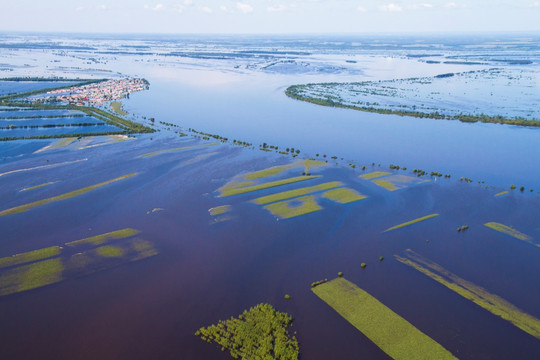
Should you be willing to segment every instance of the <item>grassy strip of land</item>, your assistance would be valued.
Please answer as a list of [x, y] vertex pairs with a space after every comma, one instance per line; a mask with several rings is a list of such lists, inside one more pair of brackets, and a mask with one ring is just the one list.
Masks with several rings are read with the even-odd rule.
[[372, 182], [381, 187], [389, 191], [394, 191], [399, 189], [399, 188], [390, 182], [386, 180], [382, 179], [376, 179], [372, 181]]
[[34, 119], [47, 119], [68, 118], [78, 118], [86, 116], [83, 114], [72, 114], [70, 115], [45, 115], [23, 116], [14, 116], [4, 117], [0, 115], [0, 120], [15, 120]]
[[204, 144], [198, 145], [190, 146], [174, 148], [161, 150], [156, 151], [144, 154], [138, 156], [138, 158], [147, 158], [152, 157], [166, 153], [175, 152], [192, 149], [219, 145], [221, 143], [217, 142], [215, 143]]
[[273, 167], [250, 173], [244, 175], [245, 180], [253, 180], [280, 174], [285, 171], [291, 169], [302, 166], [304, 166], [306, 173], [312, 168], [326, 165], [326, 163], [321, 161], [308, 159], [308, 160], [301, 161], [286, 165], [282, 165]]
[[413, 360], [418, 359], [456, 359], [451, 353], [402, 317], [394, 312], [382, 303], [365, 291], [343, 278], [338, 278], [331, 281], [323, 283], [311, 289], [314, 293], [331, 307], [393, 359]]
[[53, 197], [18, 206], [8, 209], [0, 211], [0, 216], [10, 215], [25, 212], [30, 210], [36, 207], [59, 201], [69, 199], [74, 197], [80, 195], [84, 194], [93, 190], [111, 183], [131, 177], [138, 173], [131, 173], [97, 184], [83, 188], [63, 194]]
[[365, 174], [358, 176], [360, 177], [367, 180], [370, 180], [385, 176], [390, 175], [392, 174], [389, 172], [376, 171], [374, 172], [373, 172]]
[[531, 242], [531, 237], [517, 230], [512, 227], [499, 223], [495, 222], [489, 222], [484, 224], [485, 226], [494, 230], [511, 236], [517, 239], [528, 242]]
[[106, 246], [101, 246], [95, 249], [96, 253], [101, 256], [103, 257], [112, 258], [122, 257], [124, 254], [124, 249], [120, 247], [111, 246], [109, 245], [104, 245]]
[[344, 185], [338, 181], [334, 181], [307, 187], [301, 188], [278, 193], [270, 195], [257, 198], [252, 201], [258, 205], [262, 205], [274, 202], [292, 198], [308, 194], [319, 191], [326, 190], [338, 187]]
[[69, 161], [65, 162], [47, 165], [42, 165], [30, 168], [17, 169], [8, 171], [3, 173], [0, 173], [0, 176], [3, 176], [21, 172], [31, 171], [34, 170], [46, 168], [51, 168], [80, 162], [85, 161], [89, 160], [87, 159], [81, 159], [79, 160]]
[[323, 208], [316, 203], [313, 195], [301, 197], [285, 201], [274, 203], [264, 206], [264, 208], [270, 211], [273, 215], [283, 219], [293, 218], [299, 216], [318, 211]]
[[436, 112], [432, 113], [427, 113], [414, 111], [385, 109], [370, 107], [364, 107], [344, 104], [327, 98], [306, 97], [301, 94], [303, 88], [312, 84], [306, 85], [294, 85], [287, 88], [285, 92], [287, 96], [299, 100], [319, 105], [331, 107], [343, 108], [381, 114], [416, 117], [417, 118], [446, 119], [449, 120], [457, 120], [468, 123], [475, 123], [477, 122], [502, 124], [522, 126], [540, 127], [540, 120], [529, 120], [522, 118], [507, 118], [502, 116], [476, 115], [468, 115], [464, 114], [454, 115], [447, 115]]
[[266, 359], [297, 360], [299, 355], [299, 347], [295, 336], [291, 336], [288, 329], [292, 323], [292, 317], [286, 313], [276, 311], [270, 304], [260, 304], [245, 311], [236, 318], [232, 317], [228, 320], [220, 320], [217, 325], [201, 328], [194, 334], [209, 343], [214, 342], [221, 346], [221, 351], [228, 350], [234, 359]]
[[385, 230], [384, 232], [386, 232], [390, 231], [404, 227], [420, 222], [439, 216], [439, 214], [435, 213], [437, 214], [433, 214], [422, 217], [403, 223], [392, 227]]
[[237, 188], [223, 187], [219, 189], [220, 193], [218, 197], [224, 197], [247, 193], [279, 186], [290, 184], [298, 182], [303, 181], [314, 179], [320, 176], [299, 176], [275, 181], [265, 183], [252, 186]]
[[344, 188], [339, 188], [324, 192], [322, 195], [323, 198], [326, 198], [341, 204], [349, 203], [361, 200], [367, 197], [359, 193], [352, 189]]
[[18, 254], [8, 257], [0, 258], [0, 269], [7, 267], [18, 265], [26, 263], [40, 260], [59, 255], [62, 249], [58, 246], [53, 246], [51, 247], [45, 248], [23, 253]]
[[494, 195], [496, 197], [497, 197], [510, 193], [507, 191], [503, 191], [501, 192], [500, 192]]
[[137, 235], [140, 231], [130, 228], [127, 228], [119, 230], [87, 238], [66, 243], [67, 246], [75, 246], [83, 244], [100, 245], [105, 243], [110, 240], [121, 239]]
[[20, 192], [32, 190], [47, 186], [56, 183], [54, 182], [49, 182], [45, 183], [37, 185], [34, 186], [21, 189]]
[[489, 292], [483, 288], [459, 277], [437, 264], [408, 249], [404, 258], [395, 254], [395, 258], [402, 263], [415, 269], [460, 295], [469, 300], [495, 315], [498, 316], [531, 335], [540, 339], [540, 320], [524, 312], [502, 298]]
[[122, 103], [118, 101], [112, 101], [110, 105], [112, 110], [116, 113], [122, 116], [125, 116], [129, 114], [123, 110], [122, 107]]

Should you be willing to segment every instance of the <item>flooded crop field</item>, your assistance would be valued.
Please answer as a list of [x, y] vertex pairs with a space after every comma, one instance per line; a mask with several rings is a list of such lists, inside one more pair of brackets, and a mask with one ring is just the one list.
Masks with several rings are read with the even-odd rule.
[[[492, 123], [475, 123], [362, 111], [295, 100], [284, 93], [291, 86], [307, 86], [310, 96], [336, 96], [343, 100], [416, 111], [463, 112], [538, 120], [536, 101], [540, 60], [540, 38], [430, 38], [272, 37], [220, 37], [84, 36], [42, 35], [16, 48], [24, 35], [6, 34], [0, 54], [11, 76], [34, 78], [34, 82], [0, 81], [0, 247], [0, 327], [2, 354], [6, 359], [230, 359], [235, 339], [226, 330], [252, 335], [258, 321], [280, 329], [283, 358], [320, 359], [456, 358], [463, 359], [533, 359], [540, 356], [540, 227], [540, 171], [534, 162], [540, 152], [537, 127]], [[119, 84], [144, 84], [108, 101], [90, 91], [77, 98], [81, 105], [60, 99], [44, 101], [36, 77], [73, 79], [113, 93]], [[5, 95], [37, 90], [29, 99]], [[46, 88], [66, 86], [62, 81], [52, 81]]]

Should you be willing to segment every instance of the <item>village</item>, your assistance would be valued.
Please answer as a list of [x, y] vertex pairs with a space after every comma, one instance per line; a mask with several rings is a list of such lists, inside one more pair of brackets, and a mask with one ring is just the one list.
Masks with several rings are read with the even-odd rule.
[[40, 100], [48, 102], [63, 102], [78, 106], [91, 105], [101, 105], [110, 101], [124, 98], [131, 93], [147, 89], [149, 84], [145, 79], [135, 78], [126, 78], [122, 79], [113, 79], [96, 83], [89, 84], [81, 86], [76, 86], [65, 89], [60, 89], [47, 92]]

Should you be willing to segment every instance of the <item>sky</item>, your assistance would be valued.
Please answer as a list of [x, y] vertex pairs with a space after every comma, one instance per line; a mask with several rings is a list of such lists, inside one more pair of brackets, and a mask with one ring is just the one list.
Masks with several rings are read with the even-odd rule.
[[91, 1], [69, 0], [20, 0], [14, 1], [2, 0], [2, 10], [0, 14], [0, 31], [63, 32], [134, 33], [215, 33], [219, 34], [346, 33], [405, 33], [476, 32], [540, 32], [540, 0], [339, 0], [114, 0], [97, 0]]

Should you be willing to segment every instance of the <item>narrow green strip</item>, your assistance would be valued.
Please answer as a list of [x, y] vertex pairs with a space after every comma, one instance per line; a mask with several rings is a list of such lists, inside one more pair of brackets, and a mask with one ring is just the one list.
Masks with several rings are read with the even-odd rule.
[[270, 182], [265, 183], [248, 187], [236, 188], [232, 188], [226, 187], [220, 189], [221, 193], [218, 197], [224, 197], [247, 193], [265, 189], [298, 182], [303, 181], [314, 179], [320, 176], [299, 176], [296, 177]]
[[115, 178], [101, 183], [90, 186], [67, 193], [53, 197], [22, 205], [1, 211], [0, 212], [0, 216], [10, 215], [25, 212], [39, 206], [45, 205], [54, 202], [69, 199], [74, 197], [88, 192], [111, 183], [117, 181], [125, 179], [133, 176], [138, 173], [132, 173], [126, 175]]
[[494, 195], [496, 197], [497, 197], [510, 193], [507, 191], [503, 191], [501, 192], [500, 192]]
[[396, 229], [404, 227], [420, 222], [439, 216], [439, 214], [432, 214], [426, 216], [409, 221], [392, 227], [384, 231], [385, 232], [391, 231]]
[[262, 205], [274, 202], [292, 198], [308, 194], [319, 191], [335, 188], [344, 185], [338, 181], [333, 182], [329, 182], [308, 187], [301, 188], [274, 194], [257, 198], [253, 201], [257, 204]]
[[8, 257], [0, 258], [0, 269], [12, 266], [30, 262], [44, 259], [55, 256], [60, 254], [61, 250], [60, 246], [54, 246], [45, 248], [23, 253], [18, 254]]
[[[494, 230], [511, 236], [517, 239], [528, 242], [532, 243], [530, 240], [532, 239], [527, 235], [517, 230], [512, 227], [499, 223], [495, 222], [489, 222], [484, 224], [485, 226]], [[536, 244], [533, 243], [535, 246]]]
[[160, 150], [144, 154], [138, 156], [138, 158], [147, 158], [152, 157], [166, 153], [175, 152], [192, 149], [208, 147], [217, 145], [221, 144], [218, 142], [214, 142], [216, 143], [213, 143], [198, 145], [182, 147], [168, 149]]
[[540, 320], [524, 312], [499, 296], [490, 293], [483, 288], [459, 277], [437, 264], [429, 260], [410, 250], [406, 250], [406, 254], [407, 258], [396, 255], [394, 255], [398, 261], [413, 268], [481, 307], [495, 315], [498, 316], [531, 335], [540, 339]]
[[372, 182], [379, 186], [382, 187], [387, 190], [392, 191], [398, 190], [398, 187], [386, 180], [382, 179], [377, 179]]
[[20, 192], [32, 190], [47, 186], [56, 183], [54, 182], [48, 182], [46, 183], [45, 183], [34, 186], [21, 189]]
[[130, 228], [126, 228], [124, 229], [115, 231], [87, 238], [66, 243], [67, 246], [74, 246], [84, 244], [100, 245], [105, 243], [111, 240], [120, 239], [130, 237], [138, 234], [140, 231]]
[[419, 359], [456, 359], [450, 352], [428, 336], [419, 330], [406, 320], [394, 312], [368, 293], [343, 278], [338, 278], [312, 288], [313, 292], [386, 353], [394, 359], [412, 360]]

